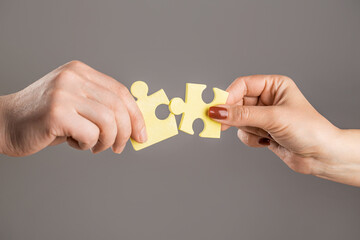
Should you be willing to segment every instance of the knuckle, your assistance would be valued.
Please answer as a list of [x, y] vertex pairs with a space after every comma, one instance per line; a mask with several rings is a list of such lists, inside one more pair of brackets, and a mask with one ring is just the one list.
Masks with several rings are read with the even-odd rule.
[[92, 148], [98, 142], [99, 134], [100, 133], [99, 129], [94, 127], [95, 128], [89, 129], [88, 129], [86, 137], [84, 140], [82, 140], [81, 144], [78, 145], [84, 150]]
[[132, 96], [128, 88], [123, 84], [115, 79], [110, 77], [112, 81], [116, 83], [115, 85], [116, 85], [115, 89], [114, 89], [116, 94], [118, 94], [120, 96], [127, 98], [132, 98]]
[[105, 111], [105, 108], [101, 114], [100, 113], [101, 117], [101, 120], [104, 125], [109, 126], [113, 125], [115, 122], [115, 118], [114, 114], [111, 110], [107, 109]]
[[236, 82], [238, 84], [244, 82], [244, 78], [245, 77], [241, 76], [237, 78], [233, 81]]
[[123, 140], [126, 142], [130, 137], [132, 132], [130, 127], [128, 127], [122, 130], [123, 132], [123, 137], [122, 141]]
[[54, 89], [49, 93], [48, 100], [48, 107], [50, 112], [52, 113], [56, 113], [56, 115], [59, 111], [63, 111], [64, 103], [63, 105], [64, 101], [65, 100], [69, 98], [69, 94], [65, 91], [61, 89]]
[[123, 124], [120, 126], [119, 133], [121, 140], [125, 140], [127, 141], [131, 135], [132, 131], [132, 128], [130, 123], [125, 123], [127, 124]]
[[127, 98], [131, 98], [131, 99], [133, 98], [128, 88], [121, 83], [118, 84], [120, 84], [119, 87], [119, 93], [122, 95]]
[[279, 75], [279, 79], [280, 78], [284, 81], [290, 82], [290, 83], [294, 82], [291, 78], [285, 75]]
[[108, 96], [109, 96], [110, 100], [109, 98], [110, 101], [113, 105], [112, 109], [114, 110], [114, 114], [117, 116], [120, 116], [122, 110], [121, 110], [124, 106], [123, 102], [122, 102], [121, 98], [114, 93], [113, 92], [109, 92]]
[[95, 130], [89, 131], [87, 139], [86, 138], [85, 144], [91, 147], [92, 147], [98, 142], [99, 134], [99, 130], [97, 129]]
[[118, 134], [117, 139], [120, 143], [121, 145], [127, 142], [127, 141], [130, 137], [132, 133], [132, 130], [131, 125], [129, 121], [123, 121], [122, 124], [121, 123], [118, 130]]
[[288, 85], [295, 85], [295, 82], [289, 77], [285, 75], [271, 75], [271, 77], [276, 81], [274, 82], [284, 83]]
[[286, 76], [282, 76], [283, 81], [289, 86], [296, 86], [296, 85], [295, 81], [290, 78]]
[[85, 66], [86, 66], [86, 64], [78, 60], [73, 60], [69, 62], [66, 65], [67, 68], [74, 69], [79, 69]]
[[54, 80], [55, 86], [62, 87], [65, 85], [72, 84], [77, 77], [77, 76], [76, 72], [71, 69], [64, 69], [58, 74]]
[[250, 109], [246, 107], [242, 106], [236, 106], [234, 110], [234, 119], [236, 122], [240, 122], [248, 120], [250, 117]]
[[67, 94], [65, 90], [61, 89], [56, 89], [52, 90], [49, 94], [50, 99], [50, 103], [54, 104], [58, 104], [59, 101], [61, 101], [67, 97]]
[[124, 128], [125, 129], [121, 129], [118, 135], [118, 142], [120, 145], [124, 145], [129, 139], [131, 135], [131, 130]]

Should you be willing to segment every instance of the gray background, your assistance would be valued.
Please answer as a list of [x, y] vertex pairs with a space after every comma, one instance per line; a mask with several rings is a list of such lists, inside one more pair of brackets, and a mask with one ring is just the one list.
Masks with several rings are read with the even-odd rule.
[[[98, 155], [74, 150], [64, 145], [48, 148], [30, 157], [18, 158], [0, 156], [0, 239], [88, 239], [160, 240], [265, 239], [360, 239], [360, 189], [292, 172], [267, 149], [250, 149], [237, 140], [234, 128], [223, 133], [221, 140], [204, 139], [183, 134], [136, 153], [129, 144], [121, 156], [108, 151]], [[129, 87], [136, 80], [148, 81], [152, 93], [163, 87], [169, 97], [185, 96], [185, 82], [197, 82], [224, 89], [238, 76], [259, 73], [277, 73], [291, 76], [312, 104], [333, 123], [342, 128], [359, 128], [360, 86], [360, 1], [319, 1], [181, 0], [161, 0], [83, 1], [65, 0], [57, 1], [1, 0], [0, 8], [0, 95], [19, 91], [58, 66], [72, 59], [79, 59], [93, 67], [114, 77]], [[196, 134], [202, 130], [202, 120], [195, 122]], [[204, 95], [206, 100], [211, 100], [212, 94], [208, 89]]]

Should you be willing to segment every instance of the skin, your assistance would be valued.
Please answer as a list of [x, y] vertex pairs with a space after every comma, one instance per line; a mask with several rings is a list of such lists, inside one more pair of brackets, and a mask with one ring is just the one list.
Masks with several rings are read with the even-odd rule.
[[[12, 156], [25, 156], [35, 153], [48, 146], [67, 142], [72, 147], [83, 150], [90, 149], [96, 154], [112, 146], [114, 153], [121, 153], [130, 136], [139, 142], [145, 142], [147, 138], [144, 120], [133, 98], [126, 87], [112, 78], [95, 70], [80, 61], [73, 61], [56, 69], [20, 92], [0, 97], [0, 153]], [[227, 104], [218, 106], [225, 109], [226, 119], [213, 119], [223, 124], [221, 129], [225, 130], [231, 126], [238, 128], [238, 137], [245, 144], [252, 147], [267, 147], [278, 156], [294, 171], [305, 174], [310, 174], [333, 181], [360, 187], [360, 130], [342, 130], [336, 127], [314, 109], [290, 78], [277, 75], [254, 75], [237, 78], [228, 88], [229, 96]]]
[[139, 142], [143, 142], [147, 140], [145, 125], [142, 115], [133, 98], [126, 87], [111, 77], [99, 72], [79, 61], [72, 61], [56, 69], [23, 90], [16, 93], [0, 97], [0, 153], [12, 156], [25, 156], [35, 153], [48, 146], [62, 143], [66, 141], [72, 147], [83, 150], [91, 149], [95, 153], [103, 151], [110, 147], [116, 153], [121, 153], [130, 136]]
[[[267, 147], [279, 157], [293, 170], [300, 173], [314, 175], [326, 179], [355, 186], [360, 186], [360, 130], [342, 130], [336, 127], [320, 114], [315, 109], [306, 99], [292, 80], [286, 76], [272, 75], [255, 75], [237, 78], [228, 88], [229, 96], [227, 104], [217, 106], [225, 108], [228, 116], [224, 119], [213, 119], [223, 124], [222, 128], [225, 130], [231, 126], [238, 128], [238, 137], [245, 144], [251, 147]], [[270, 139], [269, 144], [264, 144], [263, 138]]]

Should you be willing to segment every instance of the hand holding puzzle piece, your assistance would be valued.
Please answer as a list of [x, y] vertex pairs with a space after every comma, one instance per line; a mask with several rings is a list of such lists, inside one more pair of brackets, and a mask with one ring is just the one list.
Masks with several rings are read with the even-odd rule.
[[[178, 115], [183, 114], [179, 126], [180, 130], [192, 135], [194, 134], [192, 126], [194, 121], [199, 118], [203, 120], [204, 124], [204, 129], [199, 135], [200, 137], [213, 138], [220, 138], [221, 130], [221, 124], [212, 120], [207, 115], [208, 108], [215, 105], [225, 104], [229, 93], [217, 88], [213, 88], [214, 94], [214, 98], [211, 103], [207, 104], [202, 100], [202, 93], [207, 86], [202, 84], [186, 83], [186, 91], [185, 102], [180, 98], [175, 98], [169, 101], [163, 89], [160, 90], [148, 97], [148, 87], [146, 83], [141, 81], [136, 81], [131, 87], [131, 92], [133, 96], [137, 98], [137, 103], [143, 115], [147, 131], [148, 139], [146, 143], [139, 143], [132, 139], [131, 140], [133, 146], [136, 151], [157, 143], [178, 134], [176, 120], [174, 114]], [[156, 108], [162, 104], [170, 105], [169, 106], [170, 113], [167, 119], [161, 120], [156, 117], [155, 112]]]
[[178, 133], [176, 121], [174, 114], [170, 113], [167, 119], [161, 120], [156, 117], [155, 111], [158, 106], [162, 104], [169, 105], [169, 100], [165, 93], [163, 89], [160, 90], [149, 96], [148, 95], [148, 87], [146, 83], [141, 81], [137, 81], [131, 85], [131, 92], [133, 96], [137, 98], [136, 102], [140, 109], [144, 118], [145, 123], [148, 137], [148, 140], [144, 143], [139, 143], [132, 139], [131, 140], [133, 146], [136, 151], [144, 148], [171, 137], [177, 135]]

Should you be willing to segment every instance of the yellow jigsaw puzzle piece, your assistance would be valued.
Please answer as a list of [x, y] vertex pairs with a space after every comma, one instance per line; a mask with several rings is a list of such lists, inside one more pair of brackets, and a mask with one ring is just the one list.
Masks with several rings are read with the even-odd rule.
[[178, 134], [177, 123], [174, 114], [170, 113], [167, 119], [161, 120], [156, 117], [155, 111], [158, 106], [162, 104], [169, 105], [169, 100], [166, 94], [163, 89], [160, 90], [149, 96], [148, 95], [148, 86], [145, 82], [141, 81], [137, 81], [132, 84], [131, 88], [131, 92], [133, 96], [137, 98], [136, 102], [144, 118], [145, 123], [147, 132], [148, 140], [144, 143], [140, 143], [131, 138], [131, 142], [133, 146], [133, 148], [137, 151], [164, 140]]
[[225, 104], [228, 96], [228, 92], [222, 90], [217, 88], [213, 88], [214, 98], [212, 102], [208, 104], [204, 103], [202, 97], [202, 93], [207, 86], [202, 84], [186, 83], [186, 89], [185, 102], [180, 98], [175, 98], [170, 101], [169, 109], [173, 114], [177, 115], [182, 114], [181, 123], [180, 121], [179, 129], [182, 131], [192, 135], [194, 134], [193, 127], [193, 122], [197, 119], [202, 119], [204, 124], [204, 129], [199, 135], [200, 137], [209, 138], [220, 138], [221, 130], [221, 124], [211, 119], [207, 114], [209, 107], [221, 104]]

